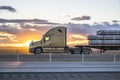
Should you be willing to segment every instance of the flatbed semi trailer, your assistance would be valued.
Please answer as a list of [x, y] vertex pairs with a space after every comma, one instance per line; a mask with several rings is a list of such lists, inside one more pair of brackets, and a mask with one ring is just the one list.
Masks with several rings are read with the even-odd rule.
[[101, 52], [103, 52], [107, 50], [120, 50], [120, 45], [76, 45], [73, 47], [72, 48], [67, 46], [67, 28], [63, 26], [61, 27], [56, 27], [49, 30], [44, 34], [41, 40], [33, 42], [32, 40], [29, 46], [29, 52], [32, 53], [37, 54], [54, 52], [56, 53], [71, 52], [69, 53], [73, 54], [77, 53], [80, 54], [85, 53], [83, 54], [88, 54], [92, 53], [92, 49], [90, 48], [96, 48], [101, 50]]
[[81, 48], [85, 47], [88, 48], [86, 47], [91, 48], [100, 49], [100, 53], [102, 53], [108, 50], [120, 50], [120, 45], [77, 45], [74, 47], [78, 47]]

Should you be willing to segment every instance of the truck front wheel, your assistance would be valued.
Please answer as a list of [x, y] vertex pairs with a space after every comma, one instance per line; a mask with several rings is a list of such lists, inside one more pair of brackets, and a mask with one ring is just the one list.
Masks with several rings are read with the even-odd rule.
[[35, 48], [34, 53], [35, 54], [41, 54], [42, 52], [41, 48]]

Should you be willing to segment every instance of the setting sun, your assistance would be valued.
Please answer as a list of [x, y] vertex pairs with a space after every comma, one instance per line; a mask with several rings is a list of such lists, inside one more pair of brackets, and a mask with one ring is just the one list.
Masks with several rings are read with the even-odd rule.
[[29, 40], [25, 42], [24, 45], [25, 46], [27, 46], [28, 47], [31, 42], [31, 40]]

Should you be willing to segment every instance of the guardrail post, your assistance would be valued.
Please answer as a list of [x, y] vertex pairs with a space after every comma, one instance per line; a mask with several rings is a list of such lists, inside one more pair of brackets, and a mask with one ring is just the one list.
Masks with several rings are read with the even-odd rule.
[[84, 53], [82, 51], [82, 62], [84, 62]]
[[49, 62], [52, 62], [52, 54], [51, 53], [52, 49], [51, 44], [49, 44], [50, 50], [49, 58]]
[[52, 55], [50, 51], [49, 58], [49, 62], [52, 62]]
[[17, 62], [19, 62], [19, 54], [17, 49]]
[[114, 62], [116, 62], [116, 54], [114, 54]]

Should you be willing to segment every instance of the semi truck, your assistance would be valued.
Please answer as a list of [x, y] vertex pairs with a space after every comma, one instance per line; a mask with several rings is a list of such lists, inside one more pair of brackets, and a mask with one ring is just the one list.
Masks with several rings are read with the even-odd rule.
[[[105, 36], [101, 35], [95, 36], [94, 35], [90, 36], [88, 36], [89, 44], [87, 45], [76, 45], [73, 47], [71, 47], [67, 46], [67, 28], [63, 26], [61, 27], [56, 27], [49, 30], [44, 34], [41, 40], [33, 42], [33, 41], [30, 43], [29, 48], [29, 52], [32, 53], [36, 54], [47, 53], [66, 53], [64, 52], [68, 53], [68, 52], [72, 54], [84, 54], [82, 53], [86, 54], [90, 54], [92, 53], [92, 49], [90, 48], [96, 48], [101, 50], [101, 52], [103, 52], [107, 50], [120, 50], [120, 44], [115, 42], [116, 43], [115, 45], [113, 44], [114, 45], [109, 44], [111, 45], [107, 44], [109, 45], [105, 44], [105, 45], [102, 43], [104, 39], [102, 38]], [[114, 36], [109, 36], [105, 35], [108, 36], [105, 38], [112, 40], [111, 38], [114, 38], [115, 40], [115, 37], [118, 41], [120, 39], [119, 37], [120, 35]], [[99, 34], [105, 34], [105, 30], [104, 33], [100, 31], [96, 32]], [[94, 40], [96, 40], [95, 42], [94, 44]], [[119, 32], [118, 30], [117, 35]], [[106, 33], [108, 33], [107, 31]]]
[[[29, 47], [29, 51], [30, 53], [39, 54], [44, 53], [48, 53], [53, 52], [51, 53], [56, 52], [54, 53], [58, 52], [56, 53], [71, 52], [72, 54], [75, 53], [82, 53], [82, 52], [86, 53], [84, 52], [88, 53], [90, 51], [88, 50], [92, 50], [89, 48], [77, 48], [79, 47], [73, 48], [69, 48], [67, 45], [67, 28], [65, 27], [56, 27], [54, 28], [53, 28], [49, 30], [45, 33], [40, 41], [33, 42], [33, 41], [30, 43]], [[87, 50], [84, 50], [85, 49]]]

